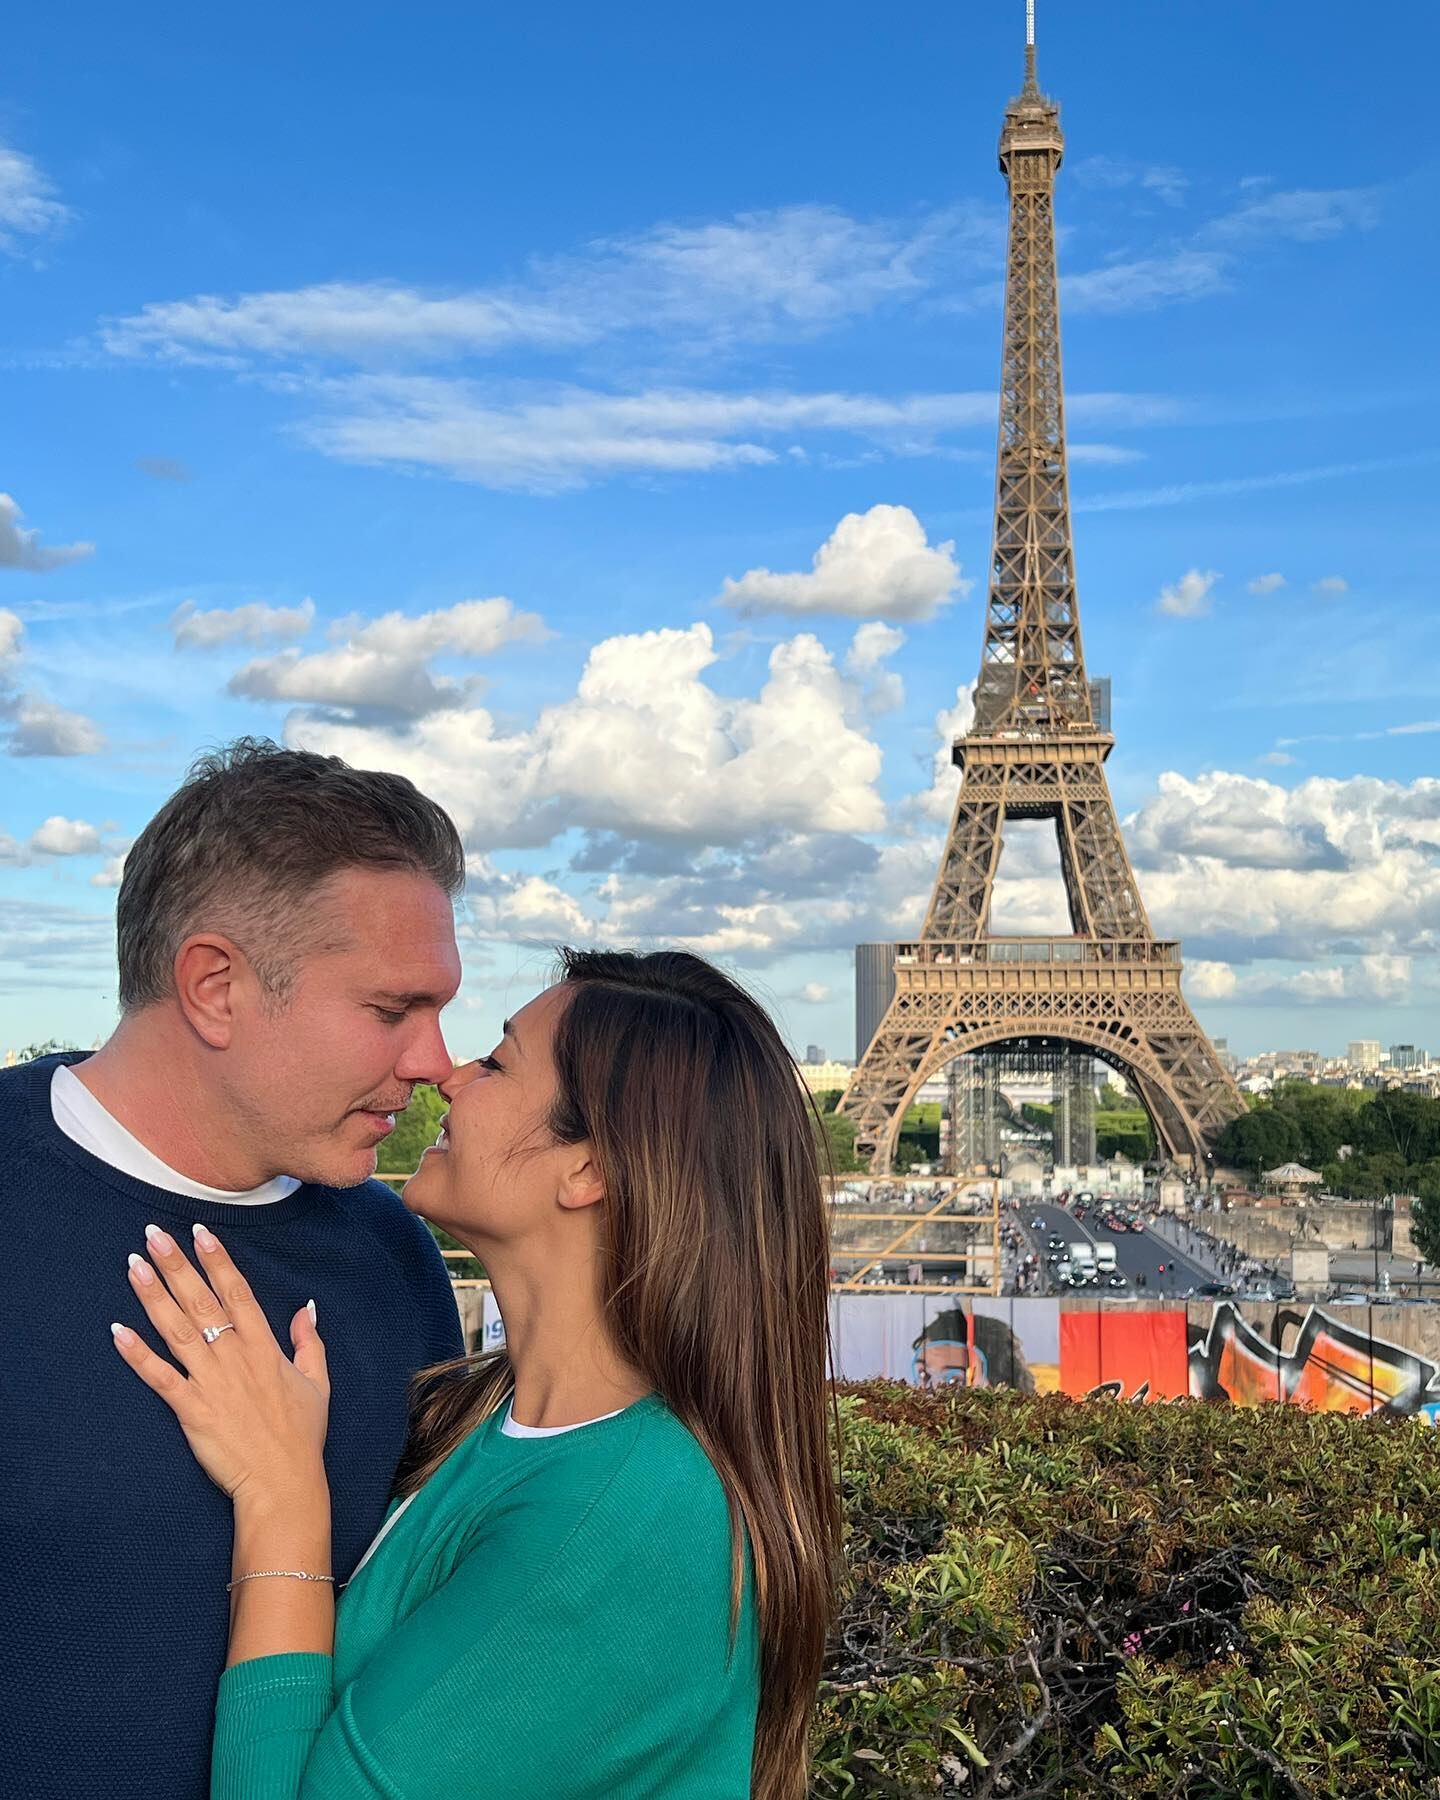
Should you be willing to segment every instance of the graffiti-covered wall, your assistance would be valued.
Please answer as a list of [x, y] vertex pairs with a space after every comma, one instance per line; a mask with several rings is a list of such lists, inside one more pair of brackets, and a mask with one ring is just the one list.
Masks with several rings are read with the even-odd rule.
[[843, 1381], [885, 1377], [928, 1386], [945, 1382], [1013, 1386], [1023, 1391], [1104, 1394], [1141, 1401], [1191, 1396], [1247, 1404], [1276, 1401], [1358, 1414], [1385, 1413], [1435, 1420], [1440, 1411], [1440, 1306], [1333, 1307], [1220, 1301], [1161, 1308], [1111, 1308], [1043, 1298], [983, 1299], [948, 1304], [936, 1295], [880, 1294], [833, 1295], [831, 1313], [835, 1373]]

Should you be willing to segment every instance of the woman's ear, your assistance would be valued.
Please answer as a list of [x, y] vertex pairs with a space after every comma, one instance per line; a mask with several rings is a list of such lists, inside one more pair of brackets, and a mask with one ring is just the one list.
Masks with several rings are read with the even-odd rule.
[[559, 1196], [560, 1205], [568, 1210], [578, 1210], [598, 1204], [605, 1196], [604, 1185], [590, 1145], [585, 1143], [574, 1147], [574, 1155], [562, 1175]]

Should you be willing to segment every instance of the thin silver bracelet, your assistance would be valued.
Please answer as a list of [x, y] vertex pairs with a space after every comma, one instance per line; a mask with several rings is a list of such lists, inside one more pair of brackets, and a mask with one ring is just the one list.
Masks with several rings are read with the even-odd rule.
[[274, 1570], [262, 1570], [248, 1573], [236, 1578], [225, 1585], [227, 1593], [242, 1582], [259, 1578], [282, 1577], [314, 1582], [334, 1584], [333, 1574], [318, 1574], [296, 1571]]

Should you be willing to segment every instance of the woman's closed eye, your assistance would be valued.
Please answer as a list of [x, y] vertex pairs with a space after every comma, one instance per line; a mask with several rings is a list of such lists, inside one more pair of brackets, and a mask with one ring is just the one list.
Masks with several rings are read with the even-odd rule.
[[490, 1072], [502, 1072], [502, 1067], [497, 1058], [492, 1054], [478, 1057], [476, 1061], [478, 1066]]

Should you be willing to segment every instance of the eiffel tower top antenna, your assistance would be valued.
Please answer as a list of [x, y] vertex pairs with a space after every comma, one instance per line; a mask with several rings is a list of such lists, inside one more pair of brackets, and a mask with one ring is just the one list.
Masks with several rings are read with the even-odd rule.
[[1027, 97], [1039, 93], [1036, 71], [1035, 25], [1035, 0], [1026, 0], [1026, 43], [1024, 92]]

